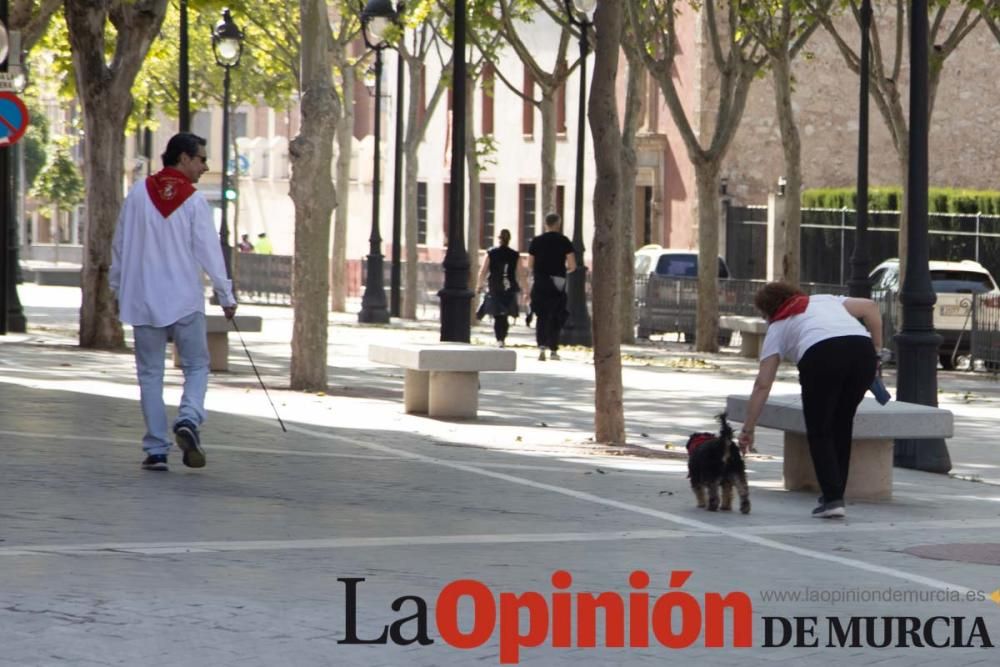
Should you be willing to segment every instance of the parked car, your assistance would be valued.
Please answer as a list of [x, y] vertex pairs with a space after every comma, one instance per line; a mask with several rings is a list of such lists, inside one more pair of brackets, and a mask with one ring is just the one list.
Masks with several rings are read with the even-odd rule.
[[[653, 244], [644, 246], [635, 252], [635, 258], [637, 338], [646, 338], [657, 333], [676, 332], [683, 334], [686, 343], [695, 340], [697, 297], [698, 252], [694, 250], [666, 248]], [[724, 258], [718, 257], [718, 276], [721, 281], [729, 279], [731, 274]], [[730, 343], [732, 332], [719, 330], [719, 344], [724, 346]], [[736, 298], [721, 284], [720, 293], [720, 304]]]
[[[935, 330], [943, 337], [938, 353], [942, 368], [949, 370], [954, 368], [956, 356], [969, 353], [971, 345], [971, 307], [973, 294], [992, 293], [1000, 295], [1000, 290], [990, 272], [980, 264], [972, 260], [956, 261], [929, 261], [932, 287], [936, 295], [933, 319]], [[902, 287], [898, 259], [889, 259], [876, 266], [869, 274], [872, 284], [872, 298], [879, 302], [883, 317], [884, 345], [894, 351], [895, 347], [893, 337], [901, 318], [898, 295]]]

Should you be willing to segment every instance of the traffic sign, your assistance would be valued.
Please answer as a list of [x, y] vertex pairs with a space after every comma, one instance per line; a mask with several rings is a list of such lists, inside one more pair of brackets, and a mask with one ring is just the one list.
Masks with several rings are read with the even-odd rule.
[[16, 94], [9, 92], [0, 92], [0, 148], [15, 144], [26, 132], [29, 122], [29, 115], [25, 104]]

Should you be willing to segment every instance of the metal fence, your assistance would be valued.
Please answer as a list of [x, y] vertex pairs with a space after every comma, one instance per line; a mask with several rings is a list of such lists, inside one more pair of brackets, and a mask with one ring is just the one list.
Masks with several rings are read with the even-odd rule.
[[[444, 287], [444, 272], [441, 262], [417, 262], [417, 305], [423, 313], [429, 308], [435, 308], [439, 306], [438, 292]], [[391, 282], [391, 261], [385, 260], [383, 264], [383, 282], [388, 301]], [[367, 256], [361, 260], [361, 286], [367, 285]], [[400, 261], [401, 290], [405, 291], [406, 269], [406, 261]], [[474, 288], [475, 276], [470, 276], [470, 289]]]
[[[801, 277], [804, 282], [843, 283], [851, 276], [850, 259], [854, 249], [856, 211], [852, 209], [802, 209], [800, 244], [801, 252]], [[929, 213], [928, 218], [930, 259], [956, 261], [969, 258], [980, 262], [995, 276], [1000, 275], [1000, 215]], [[726, 259], [735, 277], [746, 279], [763, 279], [766, 274], [767, 207], [728, 206], [726, 210], [727, 232]], [[898, 254], [899, 211], [870, 211], [869, 216], [868, 247], [871, 267]]]
[[971, 348], [972, 368], [976, 368], [978, 362], [982, 362], [984, 369], [995, 372], [1000, 371], [1000, 299], [996, 295], [984, 294], [974, 295], [972, 302]]
[[[636, 314], [637, 336], [642, 339], [658, 333], [679, 333], [689, 342], [694, 341], [698, 292], [697, 278], [679, 278], [650, 274], [636, 277]], [[719, 315], [739, 315], [750, 316], [759, 315], [753, 304], [753, 297], [766, 280], [719, 279]], [[846, 286], [837, 284], [803, 283], [801, 289], [810, 294], [846, 294]], [[723, 331], [720, 335], [720, 344], [730, 343], [730, 332]]]
[[[995, 372], [1000, 370], [1000, 297], [994, 294], [969, 295], [969, 310], [961, 331], [954, 341], [942, 345], [938, 352], [939, 360], [944, 369], [955, 368], [961, 357], [969, 356], [969, 370], [987, 370]], [[871, 298], [879, 305], [883, 326], [883, 346], [895, 353], [896, 346], [894, 338], [902, 326], [901, 306], [895, 292], [874, 290]]]
[[292, 285], [292, 256], [268, 255], [252, 253], [233, 253], [236, 292], [238, 301], [248, 303], [287, 305], [291, 303]]

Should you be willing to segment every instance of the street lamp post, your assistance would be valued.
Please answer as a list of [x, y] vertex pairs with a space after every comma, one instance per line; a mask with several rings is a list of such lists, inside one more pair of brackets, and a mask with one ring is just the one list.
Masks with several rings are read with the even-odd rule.
[[[12, 148], [6, 144], [0, 151], [0, 282], [0, 334], [26, 332], [26, 322], [17, 292], [17, 275], [18, 261], [16, 207], [13, 192]], [[17, 31], [7, 31], [9, 0], [0, 0], [0, 70], [8, 81], [14, 81], [20, 72], [13, 71], [20, 68], [20, 40]]]
[[452, 81], [453, 88], [449, 214], [447, 250], [443, 262], [444, 274], [444, 287], [439, 291], [441, 324], [440, 329], [440, 340], [447, 342], [469, 342], [471, 335], [470, 310], [473, 293], [468, 287], [470, 262], [466, 248], [464, 230], [465, 210], [465, 123], [466, 91], [466, 0], [455, 0]]
[[[3, 180], [10, 222], [7, 252], [8, 259], [7, 270], [8, 286], [7, 309], [7, 327], [10, 332], [19, 333], [26, 332], [27, 322], [17, 289], [20, 275], [19, 263], [20, 223], [23, 219], [23, 209], [19, 203], [19, 179], [17, 166], [22, 160], [24, 144], [19, 142], [12, 151], [8, 146], [7, 168], [10, 174]], [[17, 31], [11, 31], [10, 40], [10, 50], [7, 61], [7, 71], [11, 77], [11, 89], [19, 95], [24, 92], [27, 84], [27, 69], [21, 58], [20, 35]]]
[[372, 226], [369, 240], [370, 248], [367, 262], [366, 285], [358, 318], [361, 323], [387, 323], [391, 319], [386, 302], [383, 273], [383, 256], [381, 252], [381, 238], [379, 228], [380, 188], [381, 96], [382, 51], [389, 46], [385, 33], [397, 16], [390, 0], [369, 0], [363, 9], [361, 17], [364, 40], [367, 47], [375, 51], [374, 149], [372, 191]]
[[580, 65], [575, 193], [574, 204], [574, 227], [572, 240], [577, 268], [567, 276], [567, 307], [570, 314], [561, 333], [561, 339], [568, 344], [590, 346], [592, 342], [591, 323], [587, 304], [586, 291], [587, 268], [583, 262], [585, 248], [583, 240], [585, 120], [587, 76], [586, 63], [589, 44], [588, 38], [591, 22], [590, 17], [596, 5], [596, 0], [564, 0], [569, 21], [579, 29]]
[[[908, 220], [906, 268], [901, 292], [902, 312], [902, 331], [895, 337], [898, 353], [898, 398], [902, 401], [932, 406], [937, 406], [937, 351], [942, 339], [934, 330], [933, 313], [936, 297], [930, 280], [928, 230], [928, 13], [927, 0], [911, 0], [910, 43], [911, 67], [908, 184]], [[926, 440], [896, 440], [894, 456], [896, 465], [945, 474], [951, 467], [950, 457], [943, 438]]]
[[850, 262], [852, 269], [848, 284], [850, 297], [871, 298], [871, 282], [868, 276], [870, 265], [867, 236], [868, 218], [869, 97], [870, 61], [870, 28], [872, 16], [871, 0], [863, 0], [860, 16], [861, 20], [860, 83], [859, 126], [857, 169], [856, 218], [856, 230], [853, 250]]
[[222, 19], [216, 24], [212, 36], [212, 45], [217, 64], [224, 68], [223, 117], [222, 137], [221, 218], [219, 236], [227, 272], [231, 277], [231, 248], [229, 244], [228, 211], [228, 200], [226, 196], [228, 188], [229, 120], [230, 86], [230, 70], [239, 65], [243, 44], [243, 33], [233, 21], [230, 11], [227, 7], [222, 12]]
[[[399, 317], [401, 313], [400, 293], [401, 289], [401, 247], [402, 225], [402, 156], [404, 76], [405, 66], [402, 50], [398, 49], [395, 109], [394, 175], [393, 190], [391, 283], [390, 288], [390, 309], [392, 317]], [[405, 9], [401, 1], [397, 6], [397, 16]], [[416, 257], [408, 257], [408, 261], [417, 261]]]
[[[7, 186], [10, 174], [10, 160], [8, 148], [4, 147], [0, 149], [0, 282], [0, 335], [6, 335], [8, 331], [8, 320], [7, 313], [10, 300], [9, 295], [12, 290], [16, 292], [16, 288], [11, 285], [9, 259], [7, 248], [10, 227], [13, 222], [10, 215], [10, 198]], [[0, 0], [0, 72], [7, 72], [8, 35], [6, 26], [8, 21], [8, 0]]]

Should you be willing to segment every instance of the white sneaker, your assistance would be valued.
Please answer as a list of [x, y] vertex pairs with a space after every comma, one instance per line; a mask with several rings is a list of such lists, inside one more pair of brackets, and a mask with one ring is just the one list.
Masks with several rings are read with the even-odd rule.
[[540, 361], [546, 361], [546, 353], [545, 349], [540, 349], [538, 359]]
[[842, 518], [846, 516], [846, 512], [843, 501], [834, 501], [821, 504], [811, 512], [814, 518]]
[[505, 341], [501, 341], [503, 340], [497, 342], [499, 348], [505, 348]]

